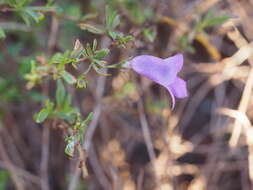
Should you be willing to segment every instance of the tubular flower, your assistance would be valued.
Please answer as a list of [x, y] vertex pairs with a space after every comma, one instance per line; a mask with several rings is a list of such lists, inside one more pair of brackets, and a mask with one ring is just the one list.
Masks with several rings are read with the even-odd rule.
[[172, 108], [174, 108], [175, 104], [175, 97], [179, 98], [183, 98], [187, 97], [187, 93], [186, 82], [182, 79], [177, 76], [178, 72], [182, 69], [183, 63], [183, 58], [182, 54], [177, 54], [177, 55], [163, 59], [154, 56], [144, 55], [138, 56], [127, 62], [126, 66], [132, 69], [139, 74], [163, 86], [167, 89], [170, 94], [172, 101]]

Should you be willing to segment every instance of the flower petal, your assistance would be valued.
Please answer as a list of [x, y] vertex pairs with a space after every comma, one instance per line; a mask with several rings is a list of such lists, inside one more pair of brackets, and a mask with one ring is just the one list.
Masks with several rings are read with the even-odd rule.
[[178, 98], [184, 98], [188, 96], [186, 85], [186, 82], [182, 79], [178, 77], [176, 77], [175, 81], [173, 82], [175, 83], [173, 83], [168, 86], [174, 96]]
[[182, 68], [183, 64], [183, 55], [181, 54], [176, 54], [175, 56], [169, 57], [163, 60], [167, 63], [166, 64], [172, 65], [178, 73]]
[[171, 90], [171, 88], [169, 86], [165, 88], [168, 90], [168, 91], [171, 97], [172, 104], [171, 108], [172, 107], [173, 110], [175, 106], [175, 97]]
[[145, 77], [150, 79], [161, 85], [165, 86], [165, 87], [173, 83], [176, 77], [178, 71], [178, 67], [175, 67], [175, 64], [166, 64], [166, 60], [157, 57], [145, 55], [141, 55], [143, 56], [138, 56], [133, 59], [130, 61], [130, 65], [134, 71], [141, 75], [145, 76]]
[[178, 54], [174, 56], [164, 59], [159, 58], [157, 57], [146, 55], [138, 56], [128, 62], [124, 65], [128, 68], [132, 68], [134, 71], [143, 76], [163, 86], [167, 89], [170, 94], [172, 101], [172, 109], [174, 108], [175, 104], [175, 97], [182, 98], [187, 97], [187, 93], [186, 84], [184, 80], [178, 77], [177, 76], [178, 72], [182, 69], [183, 63], [183, 58], [182, 54]]

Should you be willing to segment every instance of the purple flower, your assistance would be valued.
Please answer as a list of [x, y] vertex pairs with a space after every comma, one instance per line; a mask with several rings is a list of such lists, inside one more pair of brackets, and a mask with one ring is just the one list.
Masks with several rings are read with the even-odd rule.
[[126, 65], [131, 68], [136, 72], [141, 75], [165, 87], [169, 92], [171, 96], [172, 100], [172, 108], [174, 108], [175, 104], [175, 97], [179, 98], [183, 98], [187, 97], [187, 93], [186, 82], [182, 79], [178, 77], [177, 78], [178, 71], [179, 73], [182, 68], [183, 64], [183, 58], [182, 54], [177, 54], [177, 55], [163, 59], [154, 56], [144, 55], [138, 56], [129, 61]]

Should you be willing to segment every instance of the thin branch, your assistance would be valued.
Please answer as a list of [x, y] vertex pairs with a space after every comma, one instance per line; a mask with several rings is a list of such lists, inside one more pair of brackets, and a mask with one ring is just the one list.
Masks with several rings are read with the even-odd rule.
[[81, 171], [79, 167], [77, 167], [76, 166], [75, 171], [71, 179], [71, 181], [68, 187], [68, 190], [75, 190], [78, 183], [79, 183], [79, 179], [81, 174]]
[[0, 147], [1, 157], [3, 160], [5, 164], [7, 170], [10, 172], [12, 180], [13, 180], [15, 188], [18, 190], [25, 190], [25, 188], [24, 181], [21, 179], [20, 178], [17, 174], [18, 173], [16, 169], [11, 163], [7, 153], [5, 150], [4, 146], [0, 137]]
[[111, 185], [104, 174], [101, 167], [100, 166], [98, 158], [93, 146], [93, 144], [91, 144], [90, 147], [90, 153], [89, 151], [90, 155], [90, 157], [93, 159], [90, 159], [90, 162], [94, 172], [97, 177], [97, 178], [99, 182], [105, 190], [106, 189], [112, 189]]
[[43, 127], [42, 142], [42, 153], [40, 166], [41, 178], [41, 189], [44, 190], [49, 190], [48, 173], [48, 168], [49, 156], [49, 152], [50, 130], [48, 125], [44, 125]]
[[150, 131], [149, 129], [147, 120], [145, 115], [144, 112], [143, 104], [141, 100], [139, 100], [138, 105], [139, 116], [141, 124], [141, 126], [145, 142], [147, 146], [148, 151], [151, 161], [152, 159], [152, 163], [154, 162], [156, 155], [155, 157], [154, 149], [151, 137]]
[[[99, 100], [101, 99], [104, 92], [105, 87], [106, 77], [102, 76], [99, 76], [98, 81], [98, 82], [96, 90], [96, 97], [97, 103], [93, 111], [93, 118], [89, 126], [89, 127], [86, 132], [85, 136], [85, 140], [83, 146], [83, 147], [87, 153], [92, 142], [92, 138], [93, 136], [98, 123], [99, 118], [101, 113], [101, 103]], [[105, 73], [107, 73], [107, 69], [105, 69]]]
[[[91, 157], [95, 155], [96, 157], [95, 152], [93, 155], [92, 151], [90, 153], [90, 147], [92, 147], [92, 140], [93, 136], [98, 124], [99, 118], [101, 114], [102, 105], [101, 104], [101, 100], [103, 96], [105, 89], [106, 77], [101, 75], [98, 77], [97, 84], [95, 97], [96, 101], [96, 104], [93, 110], [93, 117], [91, 122], [89, 126], [84, 135], [85, 135], [84, 142], [82, 146], [87, 154], [91, 154], [92, 155], [88, 155]], [[68, 188], [70, 190], [77, 186], [78, 181], [78, 177], [79, 173], [77, 171], [72, 177], [70, 185]], [[108, 183], [104, 175], [99, 175], [102, 181], [101, 183], [107, 186], [108, 186], [109, 182]], [[103, 37], [101, 45], [103, 47], [107, 45], [109, 43], [105, 40], [107, 39]], [[92, 165], [92, 166], [96, 173], [97, 168], [101, 168], [95, 164]], [[86, 60], [86, 58], [84, 58], [78, 61], [79, 63]], [[104, 69], [104, 73], [107, 73], [107, 69]], [[90, 159], [93, 161], [91, 161], [92, 163], [95, 162], [94, 159]], [[102, 172], [98, 173], [101, 174], [101, 173]], [[104, 180], [102, 179], [105, 178]]]
[[52, 54], [54, 49], [56, 45], [58, 33], [59, 27], [59, 20], [57, 18], [53, 17], [52, 16], [51, 28], [49, 37], [48, 42], [48, 55], [51, 55]]
[[[251, 68], [249, 75], [247, 79], [245, 87], [243, 91], [241, 99], [239, 104], [238, 111], [244, 114], [246, 113], [251, 96], [251, 94], [253, 87], [253, 68]], [[231, 137], [229, 141], [229, 145], [232, 147], [234, 147], [236, 146], [242, 130], [242, 126], [238, 120], [237, 118], [236, 118], [233, 129]]]
[[21, 176], [25, 179], [35, 184], [40, 184], [40, 178], [37, 176], [36, 176], [29, 172], [23, 169], [18, 167], [11, 163], [4, 161], [0, 161], [0, 167], [5, 169], [8, 170], [9, 170], [10, 167], [15, 168], [16, 174]]

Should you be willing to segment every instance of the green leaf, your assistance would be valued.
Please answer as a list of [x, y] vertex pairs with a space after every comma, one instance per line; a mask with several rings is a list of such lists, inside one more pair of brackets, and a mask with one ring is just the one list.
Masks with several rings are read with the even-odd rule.
[[47, 111], [48, 109], [50, 113], [53, 109], [54, 105], [54, 104], [55, 103], [51, 102], [48, 98], [45, 103], [45, 105], [47, 109]]
[[1, 27], [0, 30], [0, 39], [3, 38], [7, 37], [6, 36], [4, 31]]
[[61, 77], [69, 84], [73, 84], [77, 82], [76, 78], [68, 72], [66, 71], [62, 71], [61, 73]]
[[30, 91], [28, 94], [31, 99], [35, 102], [37, 103], [42, 102], [45, 98], [45, 96], [42, 96], [44, 95], [39, 92], [35, 91]]
[[112, 23], [112, 28], [115, 29], [120, 23], [120, 16], [118, 15], [116, 15], [113, 20]]
[[82, 7], [80, 3], [64, 3], [64, 6], [63, 3], [61, 7], [64, 8], [64, 14], [67, 15], [73, 16], [75, 18], [80, 19], [80, 18], [82, 15]]
[[34, 8], [32, 7], [26, 7], [21, 9], [20, 8], [19, 13], [25, 22], [28, 26], [31, 24], [30, 21], [30, 19], [32, 19], [37, 23], [43, 19], [44, 19], [44, 15], [40, 12], [32, 9]]
[[107, 30], [112, 30], [111, 26], [112, 22], [112, 18], [114, 13], [113, 12], [113, 8], [112, 10], [111, 6], [107, 5], [106, 8], [105, 12], [106, 18], [105, 23], [106, 21], [106, 26]]
[[64, 109], [66, 109], [70, 107], [72, 100], [72, 96], [69, 94], [68, 94], [65, 99], [64, 104]]
[[1, 169], [0, 172], [0, 190], [4, 190], [7, 189], [7, 185], [9, 180], [10, 175], [9, 174], [6, 170]]
[[56, 101], [58, 106], [62, 107], [62, 105], [63, 105], [66, 94], [66, 92], [63, 84], [61, 80], [58, 80], [57, 83], [56, 97]]
[[27, 26], [30, 26], [31, 24], [29, 15], [27, 13], [20, 11], [18, 12], [23, 20]]
[[123, 36], [120, 32], [110, 31], [108, 31], [108, 35], [113, 39], [115, 39], [119, 38]]
[[5, 0], [6, 3], [12, 7], [13, 7], [17, 8], [18, 6], [18, 2], [15, 0]]
[[19, 7], [25, 6], [26, 5], [30, 3], [31, 2], [33, 1], [31, 0], [17, 0]]
[[131, 35], [127, 35], [129, 36], [125, 36], [118, 39], [120, 40], [118, 40], [120, 45], [124, 47], [125, 49], [125, 44], [134, 39]]
[[82, 23], [78, 25], [80, 26], [79, 27], [84, 30], [86, 30], [92, 33], [97, 34], [104, 34], [104, 30], [97, 27], [93, 26], [89, 24], [86, 24]]
[[189, 41], [189, 36], [187, 35], [183, 35], [183, 37], [182, 35], [180, 39], [179, 37], [178, 43], [179, 47], [183, 49], [188, 52], [193, 53], [195, 52], [195, 50], [193, 46], [192, 47], [192, 43], [191, 45]]
[[65, 152], [68, 156], [73, 157], [75, 148], [75, 137], [73, 136], [71, 136], [69, 137], [64, 140], [68, 143], [67, 144], [65, 148]]
[[148, 29], [144, 29], [143, 32], [144, 36], [146, 37], [149, 42], [154, 42], [155, 38], [154, 32], [152, 32], [152, 31]]
[[206, 22], [206, 27], [209, 27], [218, 26], [222, 24], [227, 21], [230, 17], [227, 15], [220, 15], [222, 16], [215, 17], [211, 19]]
[[90, 44], [88, 43], [87, 42], [85, 50], [87, 55], [90, 56], [94, 55], [93, 54], [93, 52]]
[[92, 49], [94, 51], [96, 51], [97, 47], [97, 41], [98, 40], [94, 39]]
[[230, 17], [231, 16], [225, 15], [218, 15], [217, 17], [212, 9], [208, 11], [206, 15], [203, 19], [202, 21], [198, 22], [196, 26], [195, 26], [197, 31], [202, 32], [203, 32], [203, 30], [207, 27], [211, 27], [218, 26], [222, 24], [227, 21]]
[[130, 14], [133, 22], [135, 22], [137, 24], [143, 24], [147, 18], [146, 18], [148, 14], [144, 12], [148, 12], [144, 10], [143, 10], [141, 5], [141, 1], [129, 0], [126, 1], [124, 1], [124, 3]]
[[61, 62], [61, 57], [63, 56], [62, 53], [55, 53], [51, 58], [48, 63], [49, 65], [56, 64]]
[[45, 109], [43, 109], [37, 114], [36, 114], [35, 118], [37, 123], [41, 123], [45, 121], [49, 115], [49, 110], [44, 108]]
[[92, 120], [93, 116], [93, 112], [90, 112], [89, 114], [84, 121], [85, 123]]
[[95, 52], [95, 56], [93, 57], [96, 59], [100, 59], [98, 60], [104, 59], [105, 55], [106, 57], [110, 51], [110, 50], [106, 48], [107, 49], [102, 49]]
[[78, 50], [73, 50], [70, 55], [72, 57], [70, 58], [75, 58], [75, 59], [79, 58], [82, 54], [84, 50], [82, 49]]
[[54, 0], [47, 0], [47, 2], [46, 6], [52, 6], [54, 4]]
[[117, 13], [117, 11], [112, 8], [113, 7], [107, 5], [106, 8], [106, 27], [108, 31], [111, 31], [115, 29], [120, 23], [120, 17]]
[[79, 40], [77, 39], [75, 42], [74, 48], [72, 52], [70, 54], [71, 58], [79, 58], [83, 52], [84, 50], [83, 46]]
[[79, 112], [79, 110], [75, 108], [71, 107], [67, 107], [66, 109], [65, 107], [63, 111], [58, 111], [53, 113], [55, 114], [53, 116], [59, 119], [65, 120], [69, 122], [70, 123], [71, 123], [75, 122], [76, 118], [76, 116]]
[[86, 88], [87, 86], [87, 80], [83, 77], [79, 77], [77, 81], [77, 86], [75, 87], [80, 88]]
[[203, 21], [212, 19], [214, 16], [214, 10], [213, 9], [209, 9], [203, 20]]
[[65, 53], [59, 57], [59, 64], [57, 65], [57, 69], [60, 71], [64, 70], [65, 63], [66, 64], [71, 63], [73, 59], [70, 58], [71, 52], [67, 50], [68, 51], [63, 52]]

